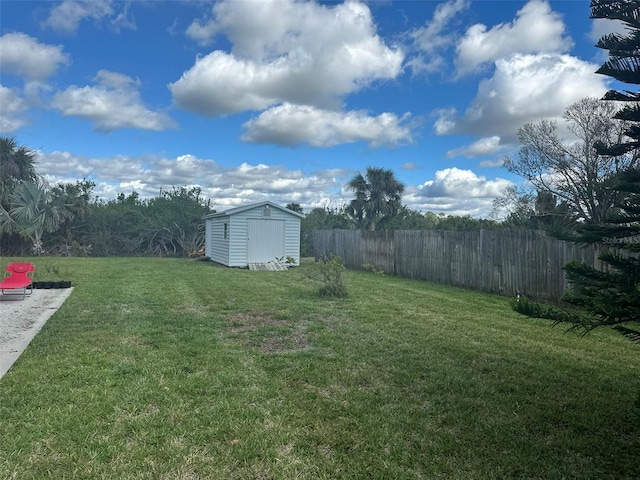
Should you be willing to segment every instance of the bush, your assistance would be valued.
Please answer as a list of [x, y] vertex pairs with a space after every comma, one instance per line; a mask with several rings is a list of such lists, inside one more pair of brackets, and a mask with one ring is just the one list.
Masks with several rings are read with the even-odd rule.
[[343, 281], [344, 266], [341, 257], [331, 254], [330, 256], [322, 255], [321, 262], [317, 268], [312, 271], [308, 278], [313, 282], [320, 285], [319, 294], [325, 297], [343, 297], [347, 296], [347, 291]]
[[366, 263], [362, 265], [363, 272], [364, 271], [374, 273], [379, 275], [384, 276], [384, 271], [380, 270], [377, 269], [374, 264], [368, 263]]

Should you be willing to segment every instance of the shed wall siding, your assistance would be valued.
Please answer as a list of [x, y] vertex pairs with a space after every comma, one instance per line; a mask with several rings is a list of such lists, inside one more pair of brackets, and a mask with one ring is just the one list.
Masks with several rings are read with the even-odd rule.
[[295, 265], [299, 265], [300, 257], [300, 230], [301, 226], [300, 219], [295, 217], [290, 217], [288, 221], [285, 222], [285, 250], [284, 255], [292, 257], [295, 261]]
[[212, 236], [211, 232], [212, 224], [212, 219], [206, 219], [205, 222], [205, 256], [209, 257], [210, 259], [212, 256]]
[[229, 257], [229, 266], [238, 267], [243, 267], [247, 265], [246, 255], [247, 251], [247, 225], [246, 216], [242, 215], [249, 212], [242, 212], [237, 214], [230, 216], [230, 234]]
[[224, 224], [230, 222], [230, 217], [221, 217], [209, 220], [207, 223], [211, 225], [209, 235], [210, 233], [210, 254], [207, 255], [214, 261], [229, 266], [229, 251], [230, 239], [224, 239]]

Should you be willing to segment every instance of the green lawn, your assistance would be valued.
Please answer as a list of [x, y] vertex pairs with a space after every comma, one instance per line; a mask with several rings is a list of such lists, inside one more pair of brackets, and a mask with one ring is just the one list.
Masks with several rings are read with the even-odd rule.
[[304, 280], [312, 262], [286, 272], [252, 272], [183, 259], [35, 258], [36, 274], [41, 281], [54, 264], [76, 288], [0, 383], [0, 478], [298, 479], [501, 479], [637, 479], [640, 444], [640, 345], [607, 328], [584, 337], [513, 312], [504, 298], [371, 273], [346, 272], [347, 298], [320, 298], [316, 287]]

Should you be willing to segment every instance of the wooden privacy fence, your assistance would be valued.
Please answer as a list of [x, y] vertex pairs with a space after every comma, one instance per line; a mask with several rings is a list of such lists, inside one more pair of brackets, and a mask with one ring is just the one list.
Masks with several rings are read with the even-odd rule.
[[573, 258], [599, 269], [607, 268], [598, 258], [599, 250], [593, 246], [582, 247], [552, 238], [540, 231], [518, 230], [444, 231], [440, 230], [394, 231], [375, 232], [351, 230], [318, 230], [313, 232], [315, 259], [326, 253], [341, 256], [346, 267], [360, 270], [366, 264], [371, 264], [378, 270], [395, 275], [508, 296], [523, 295], [535, 300], [557, 302], [568, 287], [562, 267]]

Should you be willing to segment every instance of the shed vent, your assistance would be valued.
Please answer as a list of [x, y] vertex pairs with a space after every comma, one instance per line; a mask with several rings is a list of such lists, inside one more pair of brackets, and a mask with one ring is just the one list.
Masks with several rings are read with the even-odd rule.
[[266, 206], [263, 210], [263, 217], [270, 217], [270, 214], [271, 210], [267, 207]]

